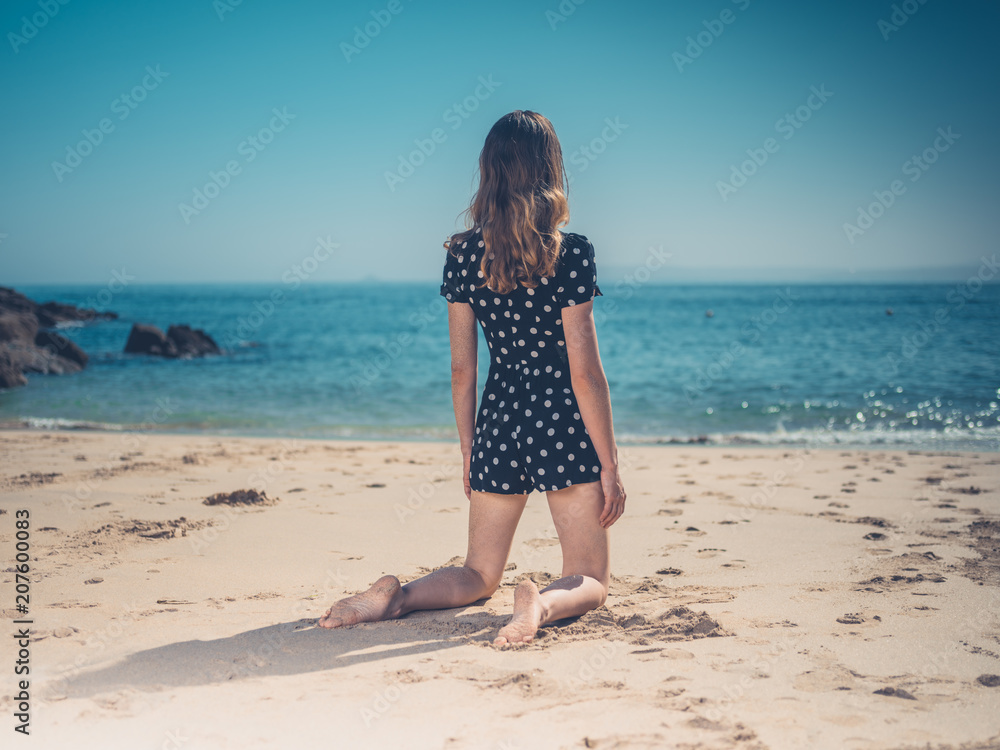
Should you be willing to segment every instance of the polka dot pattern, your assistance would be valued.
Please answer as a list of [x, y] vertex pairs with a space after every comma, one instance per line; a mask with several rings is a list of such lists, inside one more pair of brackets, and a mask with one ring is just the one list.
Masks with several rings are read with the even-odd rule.
[[572, 387], [561, 316], [562, 309], [589, 301], [601, 294], [597, 281], [593, 245], [582, 235], [564, 232], [559, 263], [553, 277], [542, 278], [533, 290], [522, 286], [505, 295], [495, 294], [485, 287], [477, 287], [483, 243], [478, 228], [469, 240], [447, 256], [440, 294], [450, 302], [470, 304], [483, 330], [489, 350], [491, 364], [477, 414], [470, 478], [473, 490], [504, 494], [525, 494], [534, 490], [545, 491], [600, 480], [600, 462], [583, 423]]

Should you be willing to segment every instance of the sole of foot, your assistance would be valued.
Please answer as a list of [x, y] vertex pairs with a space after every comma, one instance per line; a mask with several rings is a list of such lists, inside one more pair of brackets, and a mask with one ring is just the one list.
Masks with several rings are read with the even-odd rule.
[[510, 622], [501, 629], [493, 643], [499, 646], [524, 644], [531, 643], [540, 626], [543, 613], [543, 606], [537, 586], [531, 580], [523, 580], [516, 586], [514, 597], [514, 611]]
[[382, 577], [365, 592], [341, 600], [332, 605], [329, 609], [316, 623], [320, 627], [331, 629], [367, 622], [385, 620], [394, 601], [401, 589], [401, 584], [395, 576], [388, 575]]

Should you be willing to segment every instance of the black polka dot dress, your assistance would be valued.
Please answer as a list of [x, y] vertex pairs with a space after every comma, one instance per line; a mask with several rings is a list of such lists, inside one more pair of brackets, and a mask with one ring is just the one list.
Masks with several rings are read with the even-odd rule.
[[583, 422], [572, 387], [561, 316], [562, 309], [589, 301], [601, 294], [597, 281], [593, 246], [585, 236], [565, 232], [555, 275], [541, 280], [534, 289], [519, 286], [508, 294], [496, 294], [485, 287], [479, 266], [485, 246], [479, 229], [446, 260], [441, 294], [451, 303], [470, 304], [485, 334], [491, 362], [477, 416], [470, 473], [472, 490], [503, 494], [527, 494], [533, 490], [546, 491], [600, 480], [601, 464]]

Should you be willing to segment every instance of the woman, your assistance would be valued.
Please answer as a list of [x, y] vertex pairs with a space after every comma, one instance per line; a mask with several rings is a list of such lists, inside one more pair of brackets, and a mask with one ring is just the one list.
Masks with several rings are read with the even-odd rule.
[[[497, 635], [495, 644], [531, 642], [541, 625], [581, 614], [604, 604], [610, 579], [608, 529], [622, 514], [626, 497], [619, 474], [608, 386], [599, 355], [592, 310], [592, 298], [598, 295], [593, 245], [584, 236], [558, 231], [569, 220], [565, 172], [560, 145], [549, 119], [530, 111], [516, 111], [502, 117], [490, 130], [480, 157], [480, 185], [467, 214], [473, 227], [450, 238], [441, 294], [448, 299], [453, 403], [464, 463], [464, 489], [470, 504], [468, 555], [463, 566], [444, 568], [402, 586], [395, 576], [383, 576], [367, 592], [336, 602], [317, 624], [328, 628], [400, 617], [415, 610], [453, 608], [490, 598], [500, 583], [519, 519], [531, 490], [545, 491], [562, 549], [562, 577], [540, 591], [530, 580], [521, 581], [515, 589], [513, 618]], [[486, 336], [491, 364], [478, 412], [476, 403], [478, 320]]]

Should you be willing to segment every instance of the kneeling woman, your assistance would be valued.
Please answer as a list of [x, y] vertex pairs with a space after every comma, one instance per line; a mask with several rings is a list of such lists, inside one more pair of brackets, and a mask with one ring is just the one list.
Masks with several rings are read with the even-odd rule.
[[[383, 576], [367, 592], [336, 602], [317, 623], [327, 628], [401, 617], [411, 611], [459, 607], [488, 598], [498, 589], [517, 524], [531, 490], [545, 491], [563, 552], [562, 577], [540, 591], [527, 579], [516, 586], [513, 619], [499, 631], [495, 644], [531, 642], [541, 624], [584, 613], [605, 603], [610, 577], [608, 529], [622, 514], [626, 497], [619, 475], [608, 385], [599, 356], [592, 306], [598, 289], [593, 245], [583, 235], [560, 232], [569, 217], [562, 152], [551, 122], [531, 111], [516, 111], [501, 118], [490, 130], [480, 157], [480, 184], [468, 213], [471, 227], [449, 239], [441, 293], [448, 299], [453, 401], [464, 464], [465, 493], [470, 502], [468, 554], [463, 566], [443, 568], [402, 586], [395, 576]], [[491, 365], [477, 410], [477, 324], [484, 330]]]

